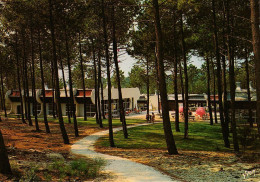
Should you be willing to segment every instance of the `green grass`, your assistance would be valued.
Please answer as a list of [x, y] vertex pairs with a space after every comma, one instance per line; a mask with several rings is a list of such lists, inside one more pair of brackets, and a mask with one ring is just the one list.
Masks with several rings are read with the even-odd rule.
[[[231, 151], [231, 150], [223, 147], [224, 145], [221, 132], [221, 128], [219, 124], [211, 126], [207, 123], [203, 122], [189, 122], [189, 139], [183, 139], [184, 124], [180, 122], [180, 128], [182, 132], [174, 132], [174, 136], [176, 143], [178, 149], [186, 150], [207, 151]], [[114, 133], [114, 138], [116, 146], [120, 148], [124, 148], [128, 149], [132, 148], [143, 149], [166, 149], [166, 145], [164, 135], [163, 126], [161, 122], [160, 124], [156, 124], [147, 126], [143, 126], [129, 129], [129, 139], [124, 139], [123, 132], [121, 131], [115, 134]], [[108, 137], [104, 137], [98, 141], [97, 145], [102, 146], [109, 146], [109, 142]]]
[[[99, 125], [97, 124], [96, 123], [96, 119], [92, 117], [88, 117], [86, 122], [85, 120], [84, 122], [84, 118], [80, 117], [81, 118], [77, 118], [78, 126], [86, 125], [90, 127], [96, 127]], [[144, 120], [132, 119], [126, 119], [127, 125], [130, 125], [142, 123], [146, 122]], [[120, 119], [113, 119], [113, 127], [118, 127], [122, 126], [122, 122], [121, 124]], [[103, 122], [103, 125], [106, 129], [108, 126], [108, 120], [106, 119], [101, 121]], [[57, 122], [58, 122], [58, 118], [54, 119], [53, 117], [48, 117], [48, 121]], [[68, 119], [67, 117], [63, 117], [64, 123], [68, 123]], [[43, 118], [41, 117], [40, 116], [39, 121], [43, 121]], [[73, 118], [71, 118], [71, 122], [73, 123]], [[33, 117], [32, 118], [33, 120]]]

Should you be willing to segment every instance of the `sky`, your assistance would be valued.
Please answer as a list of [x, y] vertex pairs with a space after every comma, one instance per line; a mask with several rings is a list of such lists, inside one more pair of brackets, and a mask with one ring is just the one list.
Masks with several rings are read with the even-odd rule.
[[[120, 64], [119, 62], [120, 69], [124, 72], [124, 76], [127, 77], [129, 72], [130, 72], [132, 67], [136, 64], [137, 60], [129, 55], [127, 54], [125, 54], [119, 57]], [[203, 60], [199, 57], [195, 56], [191, 56], [189, 60], [190, 60], [190, 64], [191, 63], [196, 66], [196, 67], [201, 68], [202, 63], [203, 65]]]

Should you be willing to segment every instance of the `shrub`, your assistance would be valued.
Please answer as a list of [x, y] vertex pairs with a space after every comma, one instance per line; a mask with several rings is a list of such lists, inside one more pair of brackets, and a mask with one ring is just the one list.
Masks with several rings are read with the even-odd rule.
[[48, 167], [48, 171], [51, 172], [55, 173], [60, 179], [64, 179], [67, 176], [71, 177], [88, 178], [94, 178], [97, 176], [104, 165], [106, 163], [101, 159], [76, 159], [72, 161], [68, 162], [62, 159], [58, 159], [60, 160], [56, 160]]

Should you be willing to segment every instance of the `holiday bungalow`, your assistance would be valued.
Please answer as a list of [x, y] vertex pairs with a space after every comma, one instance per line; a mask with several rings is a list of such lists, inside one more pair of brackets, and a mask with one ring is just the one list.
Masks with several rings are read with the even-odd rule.
[[[85, 89], [85, 98], [83, 89], [73, 89], [73, 101], [75, 106], [76, 112], [76, 116], [80, 117], [84, 117], [84, 102], [86, 105], [86, 112], [87, 116], [93, 117], [96, 113], [95, 100], [95, 90], [89, 89]], [[23, 99], [24, 109], [25, 113], [25, 99], [24, 92], [22, 92], [22, 97], [20, 96], [20, 92], [16, 90], [9, 90], [6, 94], [6, 102], [11, 106], [9, 114], [21, 114], [21, 98]], [[122, 88], [122, 96], [124, 103], [124, 107], [126, 111], [134, 110], [137, 106], [137, 101], [140, 95], [140, 92], [138, 88]], [[55, 110], [55, 92], [49, 89], [45, 89], [45, 98], [47, 115], [52, 115]], [[60, 92], [60, 97], [62, 112], [63, 116], [68, 115], [70, 102], [70, 94], [67, 89], [67, 95], [63, 88]], [[112, 110], [114, 115], [118, 115], [119, 111], [119, 104], [118, 89], [112, 87], [111, 91], [112, 105]], [[43, 115], [43, 93], [41, 89], [37, 89], [36, 93], [37, 109], [37, 115]], [[106, 114], [108, 111], [107, 102], [108, 104], [108, 89], [103, 89], [105, 112]], [[29, 95], [29, 100], [31, 113], [33, 113], [33, 100], [32, 93], [30, 90]]]

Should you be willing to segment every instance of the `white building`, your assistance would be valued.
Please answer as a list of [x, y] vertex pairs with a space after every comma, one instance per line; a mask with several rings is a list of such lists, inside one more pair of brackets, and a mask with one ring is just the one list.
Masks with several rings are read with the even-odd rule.
[[[85, 101], [84, 98], [84, 94], [83, 89], [73, 89], [73, 100], [76, 110], [76, 116], [80, 117], [84, 117], [84, 102], [86, 105], [86, 110], [87, 116], [94, 116], [96, 112], [95, 101], [95, 90], [91, 89], [85, 89]], [[140, 92], [138, 88], [122, 88], [122, 97], [124, 101], [124, 107], [126, 111], [132, 110], [137, 107], [137, 101], [140, 96]], [[16, 90], [13, 91], [9, 90], [6, 94], [5, 99], [6, 97], [6, 103], [11, 105], [10, 109], [9, 114], [21, 114], [21, 107], [20, 92]], [[55, 108], [55, 95], [53, 90], [45, 90], [45, 95], [46, 107], [47, 115], [53, 115], [53, 108]], [[60, 99], [62, 110], [63, 117], [68, 114], [68, 108], [70, 101], [70, 95], [68, 90], [67, 93], [67, 98], [66, 95], [65, 90], [60, 90]], [[112, 87], [111, 91], [112, 101], [112, 108], [113, 114], [118, 114], [119, 106], [118, 89]], [[42, 90], [38, 89], [36, 92], [37, 110], [37, 115], [43, 115], [43, 97]], [[107, 89], [104, 89], [103, 92], [104, 93], [105, 113], [107, 113], [108, 91]], [[29, 98], [31, 113], [33, 113], [33, 102], [32, 93], [30, 90], [29, 94]], [[22, 92], [22, 97], [24, 102], [25, 97], [24, 96], [24, 92]], [[24, 111], [25, 113], [25, 104], [24, 106]], [[101, 94], [100, 97], [101, 100]]]

